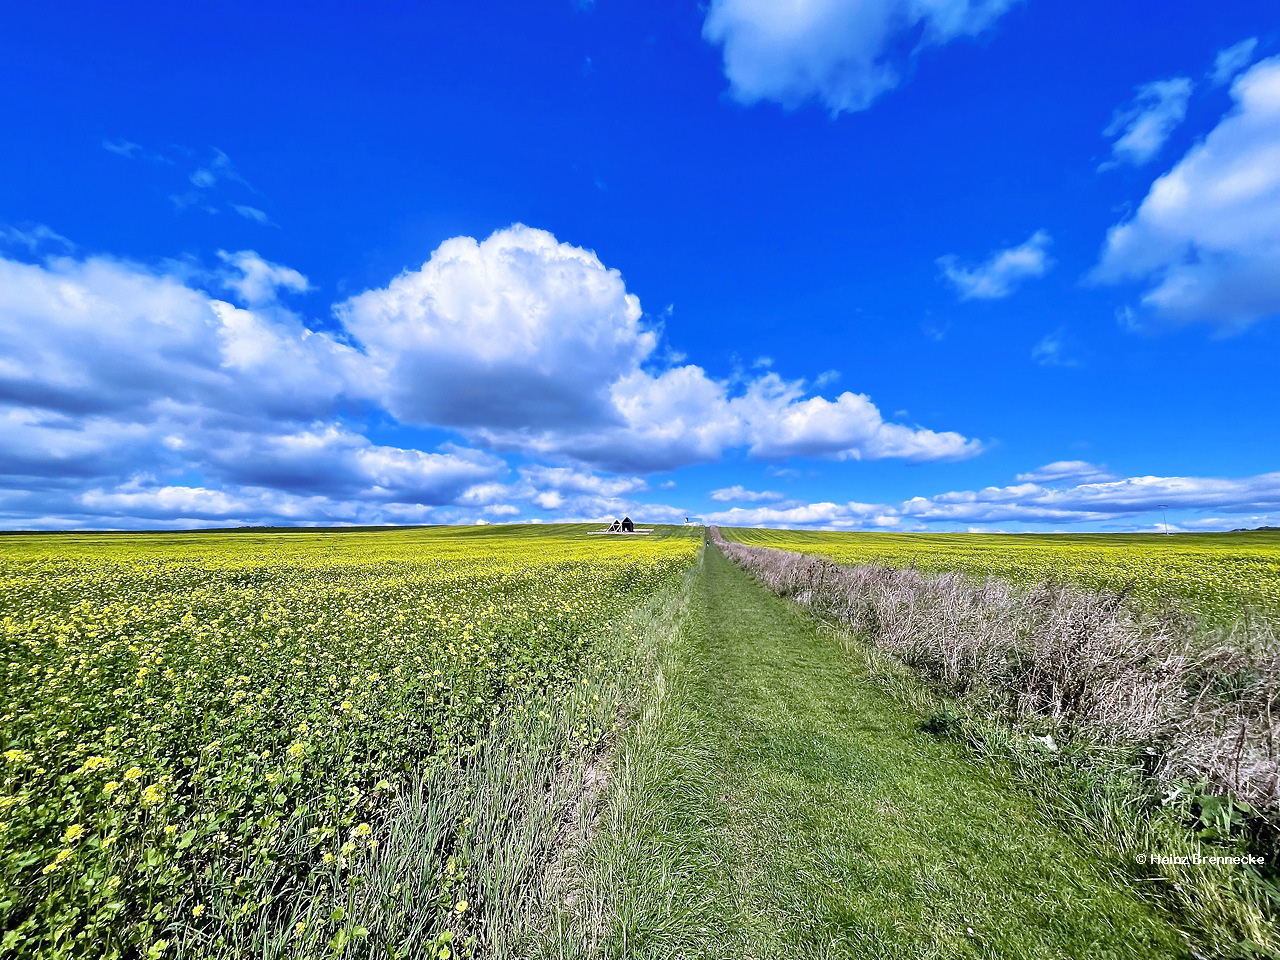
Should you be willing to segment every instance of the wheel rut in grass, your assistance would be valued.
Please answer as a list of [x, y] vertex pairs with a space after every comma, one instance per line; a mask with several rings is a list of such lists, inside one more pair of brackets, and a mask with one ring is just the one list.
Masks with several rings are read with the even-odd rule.
[[[700, 736], [705, 779], [680, 800], [707, 805], [696, 843], [706, 848], [709, 827], [719, 852], [714, 861], [718, 879], [701, 878], [704, 914], [718, 916], [724, 936], [718, 945], [703, 943], [697, 952], [705, 956], [920, 958], [945, 957], [1105, 958], [1186, 957], [1177, 931], [1070, 835], [1044, 818], [1033, 799], [968, 759], [960, 746], [920, 731], [921, 718], [872, 679], [867, 668], [793, 605], [768, 593], [712, 546], [707, 546], [694, 603], [684, 627], [689, 670], [680, 723]], [[681, 842], [677, 817], [665, 841], [668, 853]], [[690, 881], [675, 870], [671, 884]]]

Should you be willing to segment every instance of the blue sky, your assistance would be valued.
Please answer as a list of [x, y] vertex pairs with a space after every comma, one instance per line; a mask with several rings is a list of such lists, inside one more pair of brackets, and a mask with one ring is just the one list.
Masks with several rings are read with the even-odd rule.
[[1280, 521], [1280, 19], [1271, 2], [972, 0], [715, 0], [699, 3], [550, 0], [543, 3], [335, 5], [34, 4], [11, 12], [0, 45], [0, 451], [0, 528], [179, 527], [253, 523], [493, 522], [613, 516], [882, 530], [1152, 530], [1164, 503], [1176, 529], [1228, 529]]

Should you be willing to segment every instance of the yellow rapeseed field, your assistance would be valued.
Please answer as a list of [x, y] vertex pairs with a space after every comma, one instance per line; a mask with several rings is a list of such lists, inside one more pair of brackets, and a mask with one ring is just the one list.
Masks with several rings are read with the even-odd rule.
[[[307, 864], [340, 865], [369, 851], [385, 799], [432, 765], [465, 763], [502, 711], [528, 692], [572, 683], [588, 659], [600, 627], [678, 577], [695, 555], [699, 541], [688, 537], [590, 538], [578, 527], [333, 532], [19, 536], [0, 537], [0, 641], [3, 645], [0, 750], [0, 956], [164, 956], [174, 924], [214, 924], [261, 909], [260, 892], [240, 880], [287, 855]], [[450, 888], [455, 865], [441, 863], [441, 898], [449, 910], [468, 909]]]
[[754, 545], [778, 547], [828, 557], [840, 563], [914, 567], [929, 572], [956, 571], [978, 578], [992, 577], [1022, 584], [1049, 581], [1069, 583], [1100, 591], [1127, 591], [1139, 602], [1172, 605], [1209, 622], [1232, 621], [1246, 611], [1261, 611], [1273, 615], [1280, 610], [1280, 533], [1126, 535], [901, 534], [821, 532], [725, 528], [722, 532], [727, 538]]

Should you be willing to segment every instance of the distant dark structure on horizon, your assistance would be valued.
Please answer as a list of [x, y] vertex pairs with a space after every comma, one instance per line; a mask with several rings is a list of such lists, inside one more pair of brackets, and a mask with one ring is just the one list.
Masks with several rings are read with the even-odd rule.
[[637, 529], [631, 518], [627, 516], [620, 520], [616, 519], [612, 520], [608, 527], [604, 530], [592, 531], [589, 535], [615, 534], [620, 535], [647, 535], [653, 532], [653, 528], [645, 528]]

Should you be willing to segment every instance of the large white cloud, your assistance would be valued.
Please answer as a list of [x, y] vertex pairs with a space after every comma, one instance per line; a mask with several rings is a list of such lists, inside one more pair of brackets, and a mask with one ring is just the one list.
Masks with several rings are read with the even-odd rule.
[[239, 525], [249, 523], [336, 524], [449, 522], [459, 516], [456, 512], [442, 511], [430, 505], [372, 503], [363, 499], [338, 499], [321, 495], [298, 494], [269, 488], [241, 486], [233, 488], [167, 484], [139, 477], [110, 488], [91, 488], [69, 499], [62, 509], [62, 514], [82, 523], [127, 527], [148, 526]]
[[[472, 509], [503, 517], [526, 508], [580, 516], [660, 507], [627, 499], [646, 489], [644, 474], [717, 459], [733, 449], [761, 459], [799, 458], [940, 460], [973, 456], [983, 447], [965, 436], [886, 421], [869, 397], [849, 391], [829, 400], [770, 371], [745, 380], [715, 378], [695, 364], [669, 365], [658, 351], [659, 334], [619, 276], [594, 254], [518, 224], [481, 241], [460, 237], [442, 244], [423, 267], [335, 307], [346, 329], [331, 335], [311, 329], [281, 301], [287, 294], [311, 289], [303, 274], [248, 251], [220, 254], [222, 267], [164, 272], [104, 257], [59, 257], [32, 263], [0, 258], [0, 489], [20, 491], [36, 481], [58, 488], [48, 499], [30, 498], [12, 515], [84, 517], [96, 509], [117, 520], [133, 504], [137, 520], [299, 518], [309, 510], [330, 521], [423, 516], [422, 510]], [[411, 442], [374, 442], [365, 429], [433, 429], [432, 450]], [[517, 482], [501, 482], [510, 469], [496, 451], [526, 456]], [[472, 446], [441, 444], [440, 430], [459, 435]], [[238, 305], [200, 286], [232, 294]]]
[[916, 36], [916, 49], [944, 44], [957, 38], [982, 33], [1018, 0], [806, 0], [787, 2], [772, 0], [712, 0], [702, 32], [707, 41], [723, 47], [724, 69], [734, 98], [746, 103], [770, 99], [790, 109], [815, 98], [834, 113], [862, 110], [901, 81], [903, 52], [896, 52], [910, 34]]
[[1280, 312], [1280, 58], [1272, 58], [1255, 64], [1231, 87], [1236, 107], [1170, 171], [1157, 180], [1135, 214], [1110, 230], [1094, 279], [1106, 283], [1138, 281], [1150, 284], [1140, 301], [1147, 312], [1174, 322], [1208, 321], [1233, 330]]
[[339, 317], [364, 346], [380, 380], [387, 409], [402, 420], [459, 428], [507, 430], [566, 428], [614, 421], [608, 394], [619, 374], [633, 369], [655, 349], [656, 335], [642, 324], [639, 300], [627, 292], [619, 272], [605, 267], [593, 253], [558, 241], [548, 232], [517, 225], [479, 242], [463, 236], [445, 241], [419, 270], [402, 274], [385, 288], [356, 296], [338, 308]]
[[77, 414], [139, 410], [163, 404], [202, 404], [227, 416], [236, 412], [279, 417], [311, 417], [331, 412], [335, 399], [347, 391], [358, 357], [351, 348], [305, 328], [297, 319], [278, 311], [269, 316], [246, 310], [189, 287], [175, 277], [105, 258], [74, 259], [64, 256], [37, 265], [0, 258], [0, 400]]
[[[193, 287], [187, 278], [104, 257], [59, 257], [32, 264], [0, 257], [0, 487], [7, 488], [13, 516], [119, 517], [134, 508], [133, 519], [322, 519], [338, 522], [407, 515], [420, 507], [451, 504], [467, 487], [507, 472], [501, 458], [453, 446], [434, 452], [376, 444], [333, 419], [346, 401], [370, 396], [368, 360], [335, 337], [312, 331], [278, 302], [277, 289], [305, 290], [303, 275], [245, 251], [221, 256], [228, 268], [205, 275], [255, 308], [240, 307]], [[204, 485], [157, 478], [204, 476]]]
[[756, 457], [820, 456], [844, 459], [952, 459], [978, 454], [981, 444], [952, 432], [941, 433], [886, 422], [868, 397], [847, 392], [834, 400], [806, 396], [805, 384], [766, 373], [737, 390], [693, 364], [654, 369], [658, 337], [616, 270], [606, 268], [593, 253], [558, 241], [549, 233], [516, 224], [482, 241], [458, 237], [443, 244], [420, 270], [403, 274], [385, 288], [364, 293], [338, 306], [338, 315], [367, 351], [382, 403], [403, 421], [458, 429], [474, 442], [493, 449], [575, 461], [614, 472], [649, 472], [718, 459], [728, 448], [745, 447]]
[[344, 497], [438, 505], [453, 503], [466, 489], [507, 472], [503, 460], [477, 451], [449, 446], [436, 453], [374, 444], [364, 436], [332, 423], [318, 423], [295, 431], [271, 434], [242, 432], [208, 438], [202, 455], [211, 472], [231, 483]]
[[750, 453], [760, 458], [775, 459], [794, 456], [823, 457], [845, 460], [898, 458], [914, 461], [965, 459], [980, 452], [983, 445], [953, 432], [939, 432], [887, 422], [866, 395], [844, 392], [832, 401], [821, 397], [803, 397], [801, 383], [789, 383], [770, 373], [753, 383], [744, 396], [730, 403], [747, 427]]
[[140, 456], [157, 443], [156, 431], [146, 425], [100, 416], [69, 416], [63, 413], [24, 406], [0, 407], [0, 484], [11, 483], [30, 485], [61, 479], [98, 477], [111, 473], [127, 472]]

